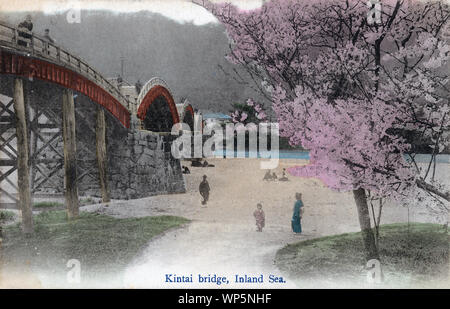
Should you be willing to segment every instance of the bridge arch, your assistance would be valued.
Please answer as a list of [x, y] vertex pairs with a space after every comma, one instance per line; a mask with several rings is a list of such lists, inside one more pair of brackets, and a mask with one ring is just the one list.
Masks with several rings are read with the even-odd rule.
[[137, 117], [142, 121], [144, 129], [156, 132], [171, 132], [172, 126], [175, 124], [180, 122], [180, 118], [172, 95], [166, 83], [161, 78], [153, 78], [145, 84], [140, 93], [137, 100], [138, 109], [137, 110]]
[[195, 115], [194, 110], [192, 106], [186, 98], [181, 104], [177, 104], [177, 108], [180, 121], [189, 125], [191, 131], [194, 131], [194, 121]]

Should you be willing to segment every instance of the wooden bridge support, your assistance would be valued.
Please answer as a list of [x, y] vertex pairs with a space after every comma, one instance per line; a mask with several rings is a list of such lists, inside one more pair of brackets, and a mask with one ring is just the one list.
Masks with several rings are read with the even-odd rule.
[[101, 192], [102, 200], [105, 204], [106, 203], [110, 202], [110, 197], [108, 189], [107, 178], [107, 165], [106, 142], [106, 127], [105, 114], [103, 108], [99, 107], [97, 108], [96, 131], [96, 151], [98, 167], [100, 188]]
[[[31, 181], [32, 194], [34, 194], [50, 183], [53, 183], [54, 193], [60, 192], [64, 192], [64, 183], [59, 184], [58, 173], [63, 169], [64, 163], [63, 146], [60, 150], [58, 146], [62, 140], [62, 106], [60, 100], [60, 90], [54, 91], [48, 87], [38, 90], [36, 86], [36, 81], [34, 81], [34, 94], [29, 96], [31, 99], [28, 105], [30, 109], [30, 116], [29, 121], [31, 134], [30, 141], [31, 149], [30, 153], [31, 169]], [[55, 104], [54, 99], [57, 98], [60, 104]]]
[[17, 77], [14, 81], [14, 93], [13, 97], [16, 120], [17, 150], [18, 189], [19, 193], [19, 206], [22, 218], [22, 229], [25, 234], [31, 234], [33, 231], [33, 224], [31, 198], [30, 177], [28, 159], [29, 161], [29, 147], [25, 105], [23, 84], [23, 80]]
[[79, 211], [78, 193], [77, 178], [76, 150], [75, 113], [75, 109], [74, 104], [73, 91], [69, 89], [65, 89], [63, 92], [63, 106], [62, 110], [63, 114], [63, 130], [64, 152], [65, 189], [65, 197], [67, 210], [69, 219], [73, 219], [79, 216]]

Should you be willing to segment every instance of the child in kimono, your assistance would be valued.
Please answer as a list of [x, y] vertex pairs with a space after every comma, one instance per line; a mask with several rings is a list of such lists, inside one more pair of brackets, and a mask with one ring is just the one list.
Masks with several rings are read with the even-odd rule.
[[256, 220], [257, 231], [262, 233], [262, 229], [265, 225], [265, 214], [263, 210], [262, 211], [262, 206], [259, 202], [257, 205], [257, 210], [255, 210], [253, 214]]

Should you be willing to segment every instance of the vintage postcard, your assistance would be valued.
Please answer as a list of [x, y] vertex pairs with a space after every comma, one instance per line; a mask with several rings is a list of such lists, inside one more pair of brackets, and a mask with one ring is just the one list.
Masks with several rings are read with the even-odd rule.
[[[450, 150], [450, 2], [441, 0], [92, 0], [0, 0], [0, 288], [40, 288], [183, 289], [177, 302], [209, 305], [218, 299], [196, 298], [188, 293], [196, 289], [381, 289], [450, 289], [449, 264]], [[228, 294], [220, 302], [269, 302], [268, 294]]]

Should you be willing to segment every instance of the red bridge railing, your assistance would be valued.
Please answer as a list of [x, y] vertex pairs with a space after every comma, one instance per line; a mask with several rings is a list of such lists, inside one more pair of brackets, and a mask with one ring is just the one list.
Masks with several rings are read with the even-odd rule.
[[[122, 106], [120, 114], [124, 114], [123, 108], [128, 114], [132, 104], [120, 91], [117, 87], [112, 84], [93, 67], [79, 57], [72, 54], [66, 50], [59, 46], [46, 40], [45, 38], [25, 30], [27, 29], [18, 28], [0, 21], [0, 47], [2, 50], [20, 52], [24, 55], [43, 60], [70, 70], [80, 75], [105, 91], [115, 99]], [[18, 33], [28, 33], [30, 38], [26, 38]], [[128, 125], [121, 120], [124, 125]]]

